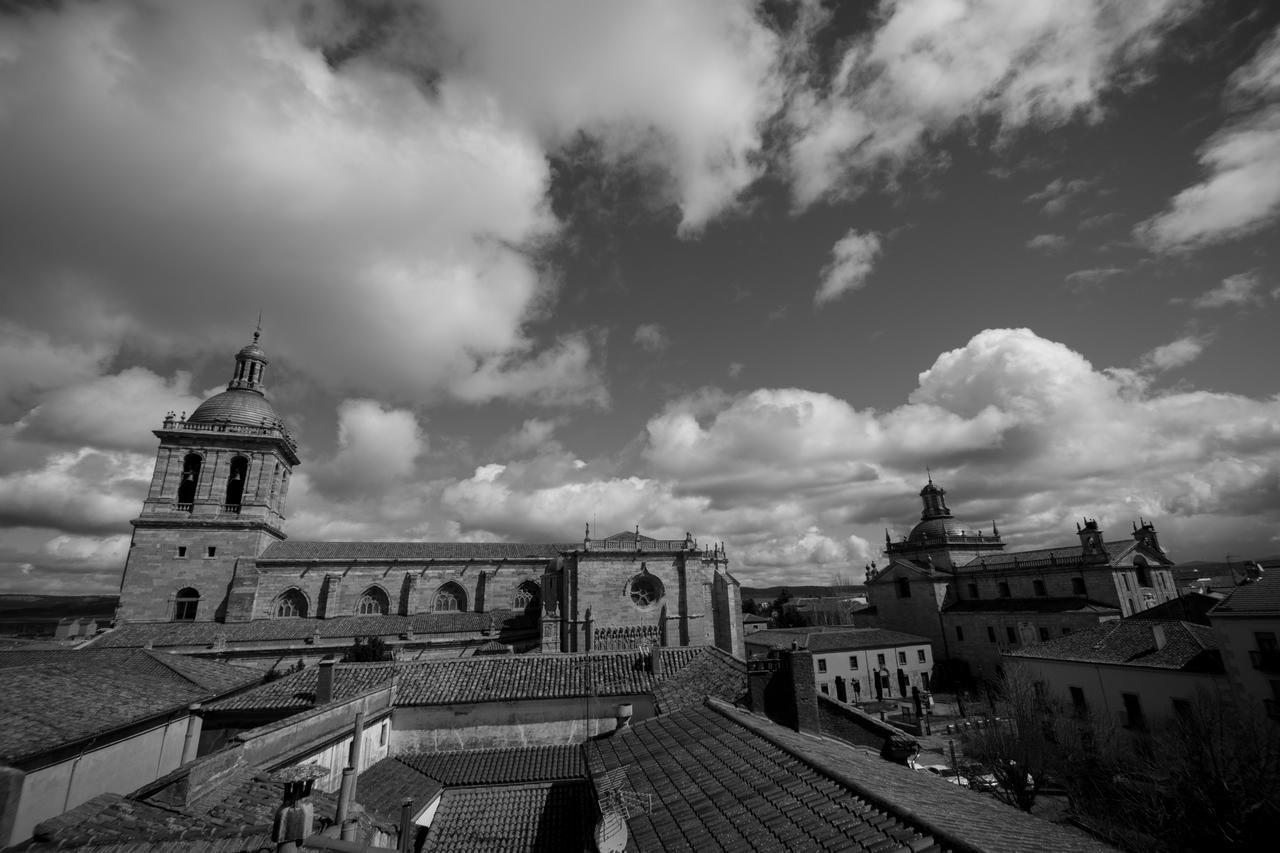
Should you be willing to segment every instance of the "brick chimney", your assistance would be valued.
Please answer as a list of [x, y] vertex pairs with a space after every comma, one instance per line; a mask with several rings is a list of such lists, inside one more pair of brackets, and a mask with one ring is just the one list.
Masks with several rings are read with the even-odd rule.
[[1152, 623], [1152, 630], [1157, 651], [1162, 649], [1167, 645], [1167, 638], [1164, 624]]
[[315, 705], [325, 705], [333, 700], [334, 670], [335, 659], [331, 657], [326, 657], [319, 662], [316, 688], [315, 693]]
[[806, 648], [801, 648], [793, 644], [793, 649], [783, 652], [783, 670], [787, 673], [792, 701], [788, 724], [797, 731], [813, 734], [821, 734], [818, 713], [817, 695], [812, 652]]

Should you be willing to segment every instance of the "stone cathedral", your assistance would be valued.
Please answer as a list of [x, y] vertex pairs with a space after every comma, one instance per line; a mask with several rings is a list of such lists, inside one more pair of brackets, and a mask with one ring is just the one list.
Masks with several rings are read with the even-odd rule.
[[294, 541], [286, 538], [286, 504], [291, 474], [300, 463], [297, 444], [265, 393], [264, 374], [269, 361], [255, 332], [254, 341], [236, 354], [234, 371], [226, 390], [213, 396], [183, 419], [170, 412], [154, 435], [160, 440], [153, 477], [134, 529], [123, 577], [114, 637], [105, 644], [136, 644], [269, 662], [300, 652], [313, 655], [373, 635], [409, 656], [511, 651], [582, 652], [665, 646], [715, 646], [743, 658], [739, 584], [729, 571], [723, 547], [703, 547], [690, 535], [674, 540], [653, 539], [636, 530], [604, 537], [565, 543], [375, 542]]

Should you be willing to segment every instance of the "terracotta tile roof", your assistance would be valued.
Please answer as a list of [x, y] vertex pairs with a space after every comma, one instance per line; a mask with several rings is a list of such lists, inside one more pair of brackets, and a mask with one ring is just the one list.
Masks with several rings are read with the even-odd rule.
[[258, 563], [307, 561], [314, 560], [355, 561], [364, 560], [378, 561], [393, 560], [409, 561], [442, 560], [489, 560], [531, 557], [542, 559], [554, 558], [562, 552], [580, 547], [580, 543], [557, 544], [553, 543], [524, 544], [520, 543], [464, 542], [374, 542], [300, 541], [293, 539], [271, 543], [258, 559]]
[[[964, 564], [960, 568], [975, 568], [981, 565], [991, 568], [1012, 568], [1015, 561], [1021, 567], [1059, 566], [1064, 567], [1085, 564], [1084, 555], [1080, 544], [1070, 546], [1014, 551], [1006, 551], [980, 556]], [[1108, 560], [1113, 562], [1123, 557], [1137, 546], [1137, 541], [1129, 539], [1102, 543]]]
[[[1008, 651], [1006, 655], [1014, 657], [1129, 665], [1174, 670], [1223, 672], [1223, 667], [1217, 643], [1211, 628], [1186, 622], [1174, 621], [1156, 621], [1130, 618], [1124, 620], [1105, 622], [1044, 642]], [[1157, 648], [1155, 633], [1157, 626], [1163, 630], [1166, 642], [1163, 648]]]
[[[664, 678], [655, 691], [659, 712], [666, 713], [703, 702], [708, 695], [731, 702], [738, 702], [748, 691], [746, 663], [715, 647], [708, 647], [699, 650], [681, 667]], [[671, 660], [667, 665], [670, 670], [678, 661], [676, 656], [668, 653], [687, 650], [665, 650], [658, 650]]]
[[[314, 704], [319, 669], [313, 666], [264, 684], [258, 687], [205, 706], [207, 711], [278, 711], [311, 708]], [[339, 663], [334, 665], [333, 700], [348, 699], [370, 690], [390, 683], [397, 664], [387, 663]]]
[[967, 599], [956, 601], [944, 608], [945, 613], [982, 612], [1019, 613], [1059, 613], [1070, 612], [1093, 613], [1105, 615], [1120, 614], [1119, 608], [1080, 597], [1036, 597], [1024, 598]]
[[588, 778], [580, 744], [515, 748], [484, 749], [431, 753], [417, 753], [398, 756], [399, 761], [436, 780], [446, 787], [544, 782]]
[[48, 851], [74, 849], [79, 853], [274, 853], [276, 846], [269, 831], [252, 831], [242, 834], [238, 833], [219, 837], [211, 837], [207, 834], [187, 833], [185, 837], [144, 840], [133, 839], [122, 841], [83, 845], [75, 845], [71, 848], [58, 844], [36, 844], [22, 848], [25, 853], [44, 853]]
[[88, 737], [100, 736], [151, 716], [179, 709], [193, 702], [201, 702], [260, 680], [260, 672], [225, 664], [185, 661], [168, 654], [136, 650], [106, 655], [78, 651], [51, 653], [25, 666], [8, 665], [4, 673], [4, 702], [0, 704], [0, 761], [17, 762]]
[[[719, 650], [697, 647], [657, 649], [663, 660], [664, 678], [656, 680], [640, 652], [613, 652], [589, 655], [537, 654], [468, 657], [454, 660], [369, 664], [339, 663], [334, 666], [334, 699], [346, 699], [395, 680], [397, 705], [428, 705], [586, 696], [593, 688], [598, 695], [653, 694], [661, 682], [674, 681], [666, 699], [674, 705], [682, 704], [681, 691], [689, 692], [698, 702], [709, 693], [731, 699], [745, 691], [745, 686], [734, 695], [739, 676], [745, 680], [745, 666]], [[318, 668], [311, 667], [208, 706], [211, 711], [273, 711], [312, 707]], [[699, 665], [681, 681], [681, 672], [697, 660]]]
[[[826, 779], [839, 785], [853, 799], [862, 801], [863, 810], [854, 819], [877, 825], [907, 825], [947, 849], [1001, 853], [1038, 853], [1047, 849], [1063, 853], [1101, 853], [1114, 850], [1084, 834], [1040, 819], [1008, 806], [991, 797], [978, 795], [933, 776], [884, 760], [867, 751], [836, 740], [795, 732], [754, 714], [713, 700], [707, 707], [721, 718], [719, 725], [746, 743], [763, 741], [787, 758], [781, 760], [767, 753], [773, 761], [797, 761], [801, 769], [791, 771], [803, 779]], [[794, 783], [783, 783], [783, 792], [795, 791]], [[636, 730], [664, 718], [636, 725]], [[836, 819], [833, 826], [849, 826]]]
[[495, 610], [483, 613], [425, 613], [408, 616], [350, 616], [327, 619], [300, 618], [286, 619], [265, 619], [242, 623], [190, 622], [130, 623], [99, 636], [91, 648], [139, 647], [151, 644], [156, 647], [209, 647], [222, 638], [229, 644], [243, 643], [304, 640], [318, 635], [321, 639], [366, 636], [397, 637], [404, 633], [431, 634], [530, 629], [534, 626], [532, 618], [507, 610]]
[[373, 764], [360, 774], [356, 787], [356, 801], [374, 815], [384, 821], [398, 820], [402, 801], [407, 797], [413, 798], [417, 808], [425, 806], [443, 787], [440, 782], [415, 769], [396, 757], [387, 757]]
[[1187, 592], [1177, 598], [1138, 612], [1126, 617], [1131, 620], [1180, 621], [1204, 625], [1210, 625], [1208, 613], [1216, 605], [1223, 600], [1221, 595], [1207, 595], [1196, 592]]
[[1257, 581], [1236, 587], [1227, 598], [1213, 609], [1212, 615], [1244, 613], [1266, 613], [1271, 614], [1280, 613], [1280, 573], [1273, 572]]
[[551, 853], [590, 849], [592, 832], [598, 817], [590, 787], [586, 782], [572, 781], [513, 787], [446, 789], [422, 849], [426, 853]]
[[836, 651], [914, 645], [927, 645], [931, 642], [928, 638], [896, 631], [876, 628], [830, 630], [816, 629], [782, 629], [759, 631], [744, 637], [746, 644], [777, 649], [790, 648], [793, 640], [815, 652]]
[[[905, 849], [920, 851], [941, 849], [929, 837], [897, 816], [875, 806], [850, 787], [824, 775], [774, 743], [742, 727], [712, 707], [699, 706], [656, 717], [589, 745], [588, 754], [596, 789], [608, 788], [606, 773], [620, 771], [620, 789], [650, 799], [652, 808], [631, 810], [627, 828], [637, 852], [683, 849], [703, 851]], [[834, 741], [820, 741], [834, 749], [853, 749]]]

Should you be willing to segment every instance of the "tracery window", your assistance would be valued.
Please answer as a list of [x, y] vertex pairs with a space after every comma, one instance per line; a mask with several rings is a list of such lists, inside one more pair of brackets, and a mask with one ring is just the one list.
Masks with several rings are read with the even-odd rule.
[[386, 593], [379, 587], [374, 586], [366, 590], [362, 595], [357, 605], [357, 615], [387, 615], [389, 611], [389, 599]]
[[306, 617], [308, 608], [307, 601], [304, 595], [295, 588], [286, 591], [276, 598], [273, 610], [273, 618], [281, 618]]
[[661, 600], [663, 593], [663, 587], [659, 579], [648, 573], [647, 569], [642, 566], [641, 572], [631, 578], [628, 584], [627, 593], [634, 605], [641, 608], [651, 607]]
[[187, 587], [178, 591], [175, 601], [174, 621], [195, 621], [200, 597], [198, 591], [193, 588]]
[[436, 594], [432, 609], [437, 612], [460, 612], [466, 610], [466, 594], [458, 584], [450, 582], [440, 587]]
[[519, 585], [513, 597], [513, 610], [526, 613], [535, 612], [540, 607], [541, 601], [540, 591], [538, 585], [532, 581], [525, 581]]

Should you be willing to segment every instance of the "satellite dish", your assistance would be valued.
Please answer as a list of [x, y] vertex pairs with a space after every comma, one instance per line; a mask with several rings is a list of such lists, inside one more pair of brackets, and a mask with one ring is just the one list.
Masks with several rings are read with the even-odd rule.
[[601, 816], [594, 830], [594, 839], [597, 850], [601, 853], [624, 853], [628, 843], [629, 835], [625, 819], [621, 813], [615, 810], [609, 810]]

